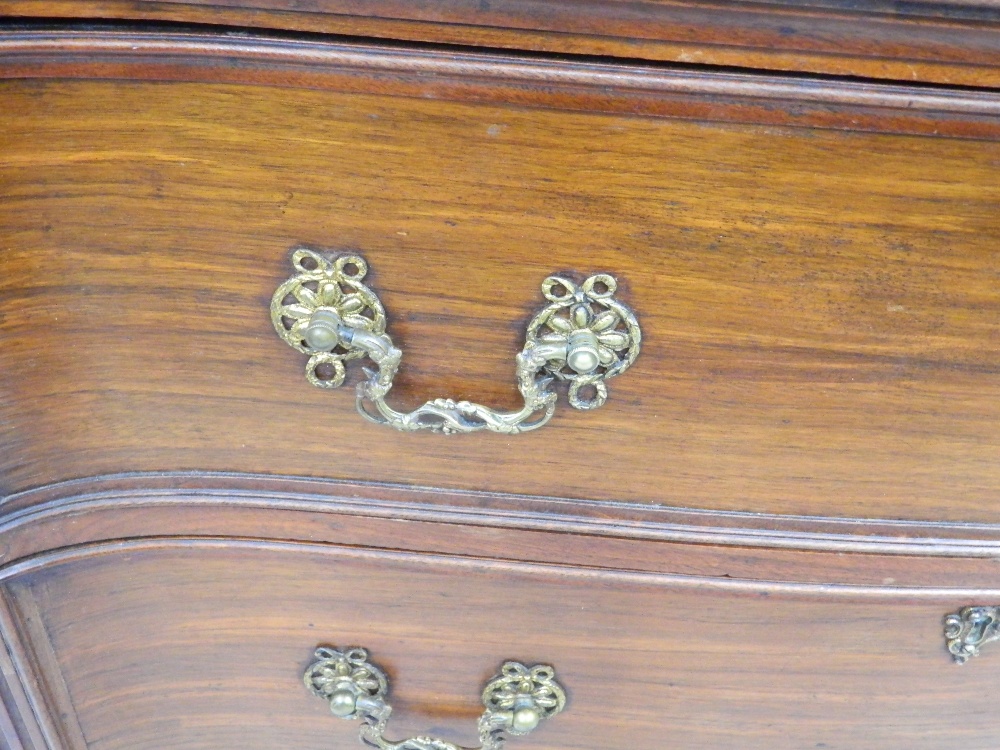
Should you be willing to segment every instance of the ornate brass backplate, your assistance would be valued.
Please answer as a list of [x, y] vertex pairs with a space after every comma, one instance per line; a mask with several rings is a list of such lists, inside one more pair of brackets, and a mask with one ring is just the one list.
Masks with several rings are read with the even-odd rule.
[[604, 404], [608, 396], [607, 381], [628, 369], [640, 352], [641, 333], [638, 321], [630, 309], [614, 297], [618, 282], [608, 274], [595, 274], [579, 284], [555, 275], [545, 279], [540, 289], [548, 304], [528, 323], [524, 347], [516, 358], [516, 378], [525, 406], [514, 412], [501, 412], [472, 402], [438, 398], [408, 413], [395, 410], [385, 402], [403, 356], [386, 332], [386, 314], [376, 294], [362, 283], [369, 266], [358, 254], [329, 257], [302, 247], [291, 254], [295, 275], [279, 286], [272, 299], [270, 311], [275, 331], [292, 347], [309, 356], [305, 377], [316, 387], [337, 388], [345, 381], [345, 362], [367, 356], [378, 366], [378, 371], [365, 371], [368, 377], [356, 387], [357, 409], [366, 419], [404, 431], [428, 430], [444, 433], [462, 433], [483, 430], [514, 434], [536, 429], [549, 421], [554, 413], [557, 395], [550, 387], [554, 380], [569, 382], [569, 404], [578, 409], [596, 409]]
[[[306, 687], [311, 693], [328, 701], [332, 713], [339, 718], [354, 720], [361, 719], [360, 738], [363, 744], [382, 750], [467, 750], [449, 742], [431, 737], [415, 737], [395, 742], [385, 739], [384, 734], [392, 709], [386, 699], [389, 684], [383, 672], [368, 661], [368, 652], [362, 648], [339, 649], [319, 646], [314, 653], [315, 660], [306, 670], [303, 677]], [[506, 734], [517, 736], [530, 733], [543, 721], [562, 711], [566, 703], [565, 690], [556, 682], [553, 668], [541, 664], [529, 668], [517, 662], [510, 661], [503, 664], [499, 673], [488, 682], [482, 693], [482, 699], [485, 709], [478, 723], [481, 750], [501, 750]]]
[[945, 617], [944, 632], [948, 649], [957, 664], [963, 664], [973, 657], [978, 656], [983, 645], [990, 642], [1000, 640], [1000, 606], [969, 606]]

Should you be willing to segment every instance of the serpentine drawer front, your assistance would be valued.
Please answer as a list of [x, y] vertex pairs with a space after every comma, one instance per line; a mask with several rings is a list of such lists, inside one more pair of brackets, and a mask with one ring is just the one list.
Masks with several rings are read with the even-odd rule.
[[221, 747], [356, 748], [360, 721], [343, 722], [303, 684], [302, 675], [316, 663], [315, 646], [363, 645], [371, 662], [387, 672], [393, 713], [384, 730], [388, 741], [427, 736], [466, 747], [477, 746], [480, 694], [506, 661], [551, 664], [566, 695], [566, 708], [524, 737], [511, 737], [508, 748], [629, 748], [737, 744], [743, 748], [876, 747], [938, 748], [956, 739], [986, 750], [996, 726], [991, 680], [999, 654], [984, 653], [964, 667], [955, 666], [944, 648], [941, 617], [961, 598], [961, 591], [892, 591], [885, 587], [767, 584], [650, 573], [572, 568], [550, 563], [514, 563], [452, 554], [416, 554], [313, 544], [161, 540], [91, 547], [32, 564], [8, 588], [14, 609], [51, 672], [63, 681], [55, 690], [74, 717], [77, 746], [106, 750], [170, 747], [210, 750]]
[[[795, 64], [779, 52], [738, 51], [746, 73], [610, 59], [546, 56], [231, 29], [32, 21], [0, 30], [0, 629], [0, 745], [17, 750], [310, 750], [361, 745], [398, 750], [519, 747], [543, 750], [734, 747], [744, 750], [994, 750], [1000, 728], [993, 691], [1000, 655], [1000, 145], [1000, 95], [992, 89], [863, 82], [748, 70]], [[984, 8], [938, 22], [935, 43], [900, 42], [919, 80], [974, 85], [997, 68], [979, 53], [1000, 38]], [[274, 7], [193, 10], [193, 3], [110, 3], [105, 12], [246, 25], [360, 23], [361, 5], [328, 3], [311, 14]], [[375, 3], [395, 19], [353, 32], [412, 42], [489, 28], [493, 15], [436, 18]], [[589, 2], [579, 6], [595, 25], [495, 32], [497, 43], [619, 46], [636, 21], [606, 29]], [[836, 64], [826, 36], [806, 62], [875, 74], [852, 46]], [[80, 13], [98, 6], [0, 1], [0, 12]], [[929, 69], [918, 57], [968, 38], [970, 48]], [[717, 54], [736, 44], [767, 46], [728, 25]], [[759, 11], [771, 20], [807, 10], [792, 2]], [[635, 55], [671, 41], [655, 27]]]
[[[40, 33], [17, 36], [2, 49], [5, 147], [4, 367], [10, 441], [0, 458], [7, 492], [87, 475], [179, 469], [270, 473], [787, 514], [992, 522], [1000, 489], [997, 301], [1000, 101], [986, 94], [799, 83], [572, 63], [553, 63], [303, 42], [97, 33], [93, 63], [73, 52], [88, 39]], [[515, 360], [539, 303], [539, 283], [554, 274], [578, 283], [603, 272], [619, 280], [615, 295], [642, 323], [643, 352], [627, 372], [611, 381], [608, 404], [588, 412], [558, 411], [544, 428], [510, 441], [481, 435], [449, 441], [360, 424], [351, 396], [316, 389], [302, 377], [303, 362], [272, 331], [268, 303], [290, 273], [289, 254], [296, 247], [364, 257], [394, 343], [407, 354], [392, 389], [393, 408], [409, 411], [436, 397], [477, 402], [501, 411], [520, 409]], [[365, 375], [357, 366], [346, 383], [350, 390]], [[799, 96], [793, 115], [780, 102]]]

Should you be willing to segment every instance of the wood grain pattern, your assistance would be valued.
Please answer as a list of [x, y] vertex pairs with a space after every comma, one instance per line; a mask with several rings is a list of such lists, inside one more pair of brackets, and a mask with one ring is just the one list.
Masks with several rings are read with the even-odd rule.
[[677, 746], [735, 744], [750, 750], [829, 746], [848, 750], [902, 744], [909, 748], [933, 750], [952, 744], [988, 750], [997, 729], [987, 658], [959, 669], [944, 651], [940, 617], [964, 600], [939, 594], [892, 599], [784, 592], [766, 588], [741, 593], [676, 586], [636, 574], [609, 575], [541, 566], [302, 545], [165, 540], [66, 554], [5, 584], [20, 603], [40, 609], [91, 750], [248, 748], [351, 746], [357, 726], [333, 720], [324, 704], [303, 690], [300, 675], [317, 644], [364, 644], [389, 673], [394, 707], [393, 729], [401, 735], [427, 732], [472, 745], [479, 686], [505, 658], [553, 663], [570, 694], [570, 708], [532, 737], [532, 747], [589, 750], [596, 736], [608, 750], [655, 747], [666, 737]]
[[[26, 81], [4, 83], [2, 243], [2, 384], [11, 397], [3, 402], [2, 477], [7, 492], [79, 476], [128, 470], [213, 470], [279, 473], [720, 509], [834, 516], [996, 522], [1000, 473], [996, 434], [1000, 397], [996, 292], [1000, 146], [995, 142], [743, 126], [561, 111], [554, 95], [551, 110], [255, 86]], [[360, 422], [350, 392], [323, 393], [304, 382], [301, 359], [269, 330], [266, 301], [288, 273], [287, 249], [300, 243], [363, 251], [405, 354], [396, 400], [407, 405], [445, 394], [508, 407], [514, 403], [513, 362], [524, 323], [540, 301], [536, 285], [550, 272], [614, 271], [646, 331], [645, 352], [597, 413], [562, 413], [540, 433], [511, 439], [481, 435], [455, 439], [402, 435]], [[376, 91], [397, 85], [355, 70]], [[997, 126], [995, 116], [966, 116]]]
[[939, 540], [910, 538], [912, 555], [885, 554], [872, 539], [869, 554], [824, 554], [811, 549], [757, 551], [723, 544], [612, 538], [608, 518], [604, 535], [563, 528], [556, 513], [545, 531], [485, 522], [513, 498], [468, 497], [480, 523], [461, 523], [414, 490], [254, 477], [120, 477], [45, 489], [51, 499], [5, 514], [0, 540], [5, 553], [0, 579], [23, 655], [41, 691], [35, 705], [61, 706], [62, 740], [38, 748], [86, 747], [92, 750], [292, 746], [306, 749], [353, 744], [354, 726], [335, 722], [322, 704], [303, 691], [299, 675], [317, 643], [364, 644], [391, 674], [396, 735], [430, 732], [471, 745], [478, 687], [502, 659], [554, 662], [570, 692], [570, 710], [531, 741], [540, 748], [590, 748], [595, 737], [611, 750], [648, 746], [667, 734], [679, 743], [740, 741], [742, 748], [793, 748], [823, 744], [847, 750], [865, 750], [872, 739], [935, 749], [950, 741], [985, 750], [996, 734], [986, 667], [990, 652], [961, 670], [943, 649], [941, 616], [969, 603], [1000, 601], [995, 558], [965, 559], [957, 548], [934, 559]]
[[[316, 644], [365, 645], [391, 675], [395, 734], [430, 733], [472, 745], [479, 687], [504, 658], [554, 663], [570, 692], [570, 709], [531, 739], [538, 750], [659, 747], [993, 749], [998, 730], [988, 653], [959, 670], [943, 648], [942, 616], [970, 604], [999, 604], [1000, 362], [1000, 94], [371, 45], [242, 33], [23, 29], [0, 33], [0, 658], [0, 743], [14, 750], [264, 750], [354, 745], [357, 725], [338, 722], [302, 688], [300, 675]], [[679, 59], [692, 48], [708, 62], [988, 84], [998, 69], [996, 9], [983, 2], [847, 7], [833, 0], [760, 4], [535, 2], [425, 4], [339, 0], [226, 8], [195, 3], [0, 2], [0, 13], [90, 15], [237, 23], [473, 44]], [[513, 406], [513, 358], [546, 274], [612, 271], [644, 326], [644, 352], [599, 412], [559, 414], [549, 427], [524, 437], [402, 435], [361, 421], [349, 390], [322, 393], [304, 382], [302, 360], [269, 330], [268, 298], [288, 273], [287, 250], [300, 244], [364, 253], [405, 358], [394, 402], [411, 405], [439, 395]]]
[[492, 0], [488, 3], [457, 0], [416, 3], [403, 0], [267, 0], [228, 2], [145, 2], [133, 0], [0, 0], [0, 15], [25, 18], [121, 19], [211, 24], [549, 52], [564, 54], [617, 56], [679, 63], [779, 70], [987, 87], [1000, 85], [1000, 10], [991, 2], [888, 3], [884, 2], [793, 2], [775, 3], [642, 0], [625, 3], [602, 0]]

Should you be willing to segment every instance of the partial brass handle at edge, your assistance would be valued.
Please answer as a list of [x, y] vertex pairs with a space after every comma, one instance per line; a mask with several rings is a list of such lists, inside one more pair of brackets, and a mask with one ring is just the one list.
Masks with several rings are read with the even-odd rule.
[[957, 664], [964, 664], [971, 658], [979, 655], [981, 647], [988, 643], [1000, 640], [1000, 606], [967, 606], [955, 613], [949, 614], [944, 618], [944, 633], [948, 650]]
[[[306, 686], [311, 693], [328, 701], [332, 713], [340, 718], [353, 720], [361, 718], [364, 722], [360, 730], [361, 743], [380, 750], [468, 750], [443, 740], [427, 737], [416, 737], [397, 742], [386, 740], [383, 734], [392, 710], [386, 699], [389, 684], [383, 672], [368, 661], [368, 652], [362, 648], [339, 649], [321, 646], [316, 649], [313, 662], [302, 675]], [[478, 723], [481, 750], [500, 750], [504, 742], [504, 732], [516, 736], [528, 734], [541, 722], [564, 710], [566, 699], [564, 690], [555, 680], [554, 668], [544, 665], [529, 667], [509, 660], [483, 690], [482, 699], [485, 709]]]
[[386, 333], [386, 313], [376, 294], [362, 282], [369, 266], [358, 254], [329, 257], [305, 248], [294, 249], [291, 259], [296, 274], [279, 286], [272, 298], [270, 310], [273, 327], [286, 343], [309, 356], [305, 377], [316, 387], [337, 388], [345, 381], [345, 361], [368, 356], [378, 367], [377, 373], [366, 369], [367, 379], [357, 385], [357, 409], [367, 420], [403, 431], [428, 430], [450, 434], [487, 430], [511, 435], [535, 429], [547, 423], [554, 413], [557, 396], [549, 387], [554, 380], [569, 381], [569, 403], [578, 410], [601, 407], [607, 398], [607, 380], [627, 370], [640, 353], [641, 333], [637, 319], [629, 308], [614, 298], [618, 282], [608, 274], [593, 275], [580, 284], [558, 276], [547, 277], [540, 287], [549, 304], [534, 316], [527, 327], [525, 345], [517, 357], [516, 379], [525, 405], [515, 412], [500, 412], [473, 402], [437, 398], [408, 413], [396, 411], [385, 402], [403, 355]]

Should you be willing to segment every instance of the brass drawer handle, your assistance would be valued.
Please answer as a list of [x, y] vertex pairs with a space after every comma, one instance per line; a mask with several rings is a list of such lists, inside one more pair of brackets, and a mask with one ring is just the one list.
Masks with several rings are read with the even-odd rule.
[[944, 617], [944, 633], [948, 650], [957, 664], [964, 664], [971, 658], [979, 655], [981, 647], [990, 642], [1000, 640], [1000, 606], [969, 606]]
[[[384, 733], [392, 708], [386, 700], [388, 682], [383, 672], [368, 661], [368, 652], [362, 648], [337, 649], [319, 646], [314, 653], [315, 660], [304, 672], [304, 683], [311, 693], [328, 701], [332, 713], [338, 717], [351, 720], [363, 719], [359, 737], [362, 743], [380, 750], [467, 750], [449, 742], [429, 737], [416, 737], [397, 742], [385, 740]], [[488, 682], [481, 695], [485, 710], [478, 722], [481, 750], [501, 750], [505, 733], [516, 736], [528, 734], [541, 722], [564, 710], [566, 698], [563, 688], [556, 682], [553, 668], [542, 664], [530, 667], [509, 660], [502, 667], [500, 673]]]
[[399, 367], [402, 354], [386, 333], [386, 313], [376, 294], [362, 282], [368, 267], [362, 256], [347, 255], [331, 258], [301, 247], [293, 252], [291, 260], [296, 273], [279, 287], [272, 298], [270, 312], [275, 330], [287, 344], [309, 356], [305, 377], [316, 387], [337, 388], [345, 381], [345, 362], [367, 356], [378, 365], [377, 373], [366, 369], [367, 379], [357, 386], [357, 409], [368, 420], [404, 431], [429, 430], [445, 433], [462, 433], [483, 430], [514, 434], [539, 428], [554, 414], [557, 396], [549, 387], [553, 380], [569, 381], [569, 402], [577, 409], [599, 408], [607, 399], [607, 380], [626, 371], [640, 354], [641, 332], [635, 314], [614, 297], [618, 282], [608, 274], [595, 274], [581, 284], [553, 275], [542, 282], [542, 293], [549, 302], [528, 324], [525, 345], [517, 357], [516, 378], [525, 406], [514, 412], [500, 412], [472, 402], [437, 398], [408, 413], [396, 411], [384, 401]]

